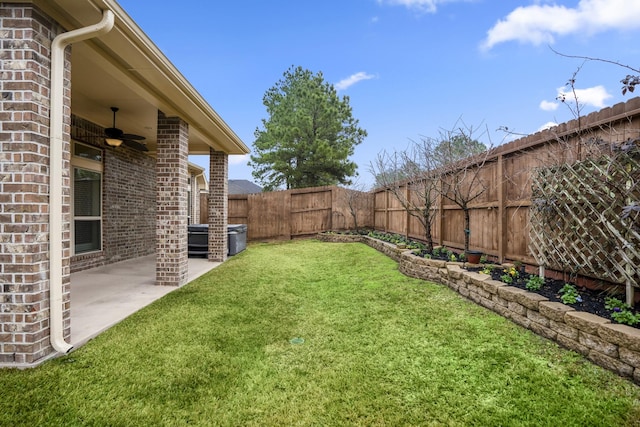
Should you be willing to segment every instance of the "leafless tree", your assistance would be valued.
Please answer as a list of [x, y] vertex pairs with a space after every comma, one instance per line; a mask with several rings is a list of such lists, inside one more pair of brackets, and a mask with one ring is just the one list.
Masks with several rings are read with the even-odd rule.
[[[466, 125], [460, 120], [458, 126], [450, 130], [441, 130], [439, 139], [438, 148], [439, 157], [437, 161], [440, 165], [439, 174], [441, 178], [442, 186], [440, 191], [443, 198], [455, 204], [463, 211], [464, 223], [464, 249], [468, 252], [471, 231], [470, 224], [470, 216], [471, 204], [483, 195], [488, 188], [487, 183], [482, 175], [483, 167], [487, 161], [491, 150], [477, 141], [475, 129]], [[461, 158], [460, 152], [466, 152], [470, 157]], [[468, 148], [461, 151], [460, 146]]]
[[570, 55], [559, 52], [550, 47], [551, 50], [558, 55], [563, 57], [575, 59], [581, 59], [585, 62], [592, 61], [615, 65], [633, 72], [635, 74], [629, 74], [620, 81], [622, 85], [621, 91], [624, 96], [628, 92], [633, 93], [636, 86], [640, 85], [640, 69], [621, 63], [621, 62], [594, 57], [578, 55]]
[[442, 130], [438, 138], [423, 137], [418, 141], [412, 141], [408, 149], [391, 153], [384, 152], [380, 153], [370, 169], [382, 186], [392, 193], [406, 211], [420, 222], [425, 231], [426, 250], [433, 251], [433, 223], [438, 214], [437, 206], [439, 195], [460, 207], [464, 216], [465, 250], [469, 250], [470, 218], [471, 203], [477, 199], [486, 191], [487, 185], [482, 176], [481, 172], [489, 152], [486, 146], [474, 138], [476, 131], [459, 120], [453, 130]]
[[366, 204], [367, 198], [371, 197], [369, 192], [366, 191], [364, 183], [363, 184], [357, 180], [347, 188], [345, 188], [342, 194], [350, 214], [354, 222], [354, 227], [356, 232], [359, 231], [358, 215], [359, 211], [363, 208], [363, 204]]
[[427, 251], [432, 252], [434, 247], [432, 234], [433, 222], [437, 214], [436, 205], [438, 197], [440, 184], [434, 155], [435, 139], [424, 137], [417, 141], [412, 141], [407, 149], [390, 153], [386, 152], [379, 153], [375, 161], [370, 164], [370, 172], [376, 177], [379, 186], [383, 187], [395, 197], [407, 213], [418, 220], [423, 228]]

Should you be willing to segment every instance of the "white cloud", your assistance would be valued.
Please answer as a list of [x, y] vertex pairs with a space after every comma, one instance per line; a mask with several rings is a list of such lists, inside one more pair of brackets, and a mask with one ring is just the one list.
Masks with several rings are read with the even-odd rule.
[[435, 13], [438, 5], [448, 3], [464, 1], [471, 1], [469, 0], [377, 0], [379, 4], [387, 4], [393, 6], [404, 6], [404, 7], [422, 12]]
[[601, 84], [592, 88], [580, 89], [575, 89], [575, 95], [572, 91], [567, 91], [565, 87], [558, 88], [558, 99], [563, 98], [569, 103], [574, 103], [576, 98], [579, 103], [584, 106], [590, 106], [598, 108], [602, 108], [606, 107], [605, 101], [612, 97]]
[[558, 125], [556, 122], [555, 122], [549, 121], [551, 122], [548, 122], [539, 127], [537, 131], [539, 132], [545, 130], [549, 129]]
[[361, 81], [375, 78], [375, 76], [364, 72], [359, 72], [354, 74], [349, 77], [342, 80], [335, 84], [336, 91], [344, 90], [357, 83]]
[[544, 111], [555, 111], [559, 107], [559, 103], [550, 101], [543, 100], [538, 107]]
[[378, 3], [382, 4], [397, 5], [405, 6], [405, 7], [433, 13], [436, 11], [436, 6], [439, 0], [378, 0]]
[[615, 29], [640, 29], [640, 1], [634, 0], [580, 0], [575, 8], [554, 4], [537, 4], [515, 8], [505, 19], [497, 22], [487, 33], [487, 37], [481, 47], [487, 51], [499, 43], [511, 41], [516, 41], [538, 45], [545, 43], [553, 43], [556, 37], [576, 33], [595, 33]]
[[233, 165], [246, 164], [250, 159], [250, 155], [248, 154], [244, 154], [246, 155], [230, 155], [229, 158], [229, 165]]

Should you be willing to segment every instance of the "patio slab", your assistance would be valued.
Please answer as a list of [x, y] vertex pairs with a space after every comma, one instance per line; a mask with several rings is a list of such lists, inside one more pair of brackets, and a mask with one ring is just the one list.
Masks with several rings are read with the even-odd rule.
[[[151, 255], [71, 274], [71, 343], [75, 349], [130, 315], [179, 287], [161, 286], [155, 285], [155, 255]], [[189, 258], [188, 271], [188, 283], [221, 264], [217, 262], [210, 262], [205, 258]]]

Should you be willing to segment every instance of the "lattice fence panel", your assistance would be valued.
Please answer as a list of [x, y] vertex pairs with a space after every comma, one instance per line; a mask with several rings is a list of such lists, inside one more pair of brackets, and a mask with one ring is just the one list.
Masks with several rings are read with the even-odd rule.
[[640, 159], [636, 153], [591, 159], [574, 164], [536, 170], [533, 177], [530, 228], [530, 251], [539, 264], [554, 269], [576, 273], [616, 283], [630, 283], [636, 287], [640, 286], [640, 276], [638, 270], [640, 263], [640, 216], [636, 210], [626, 218], [622, 217], [624, 207], [640, 201]]

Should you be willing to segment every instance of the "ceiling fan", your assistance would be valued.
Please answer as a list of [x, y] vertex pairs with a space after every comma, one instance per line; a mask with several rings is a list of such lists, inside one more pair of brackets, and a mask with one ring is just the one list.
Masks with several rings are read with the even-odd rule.
[[148, 151], [148, 149], [144, 143], [138, 141], [143, 141], [145, 137], [138, 135], [125, 133], [120, 129], [116, 127], [116, 113], [120, 110], [116, 107], [111, 107], [113, 114], [113, 127], [105, 129], [105, 140], [107, 144], [113, 147], [116, 147], [122, 144], [134, 149], [141, 151]]

